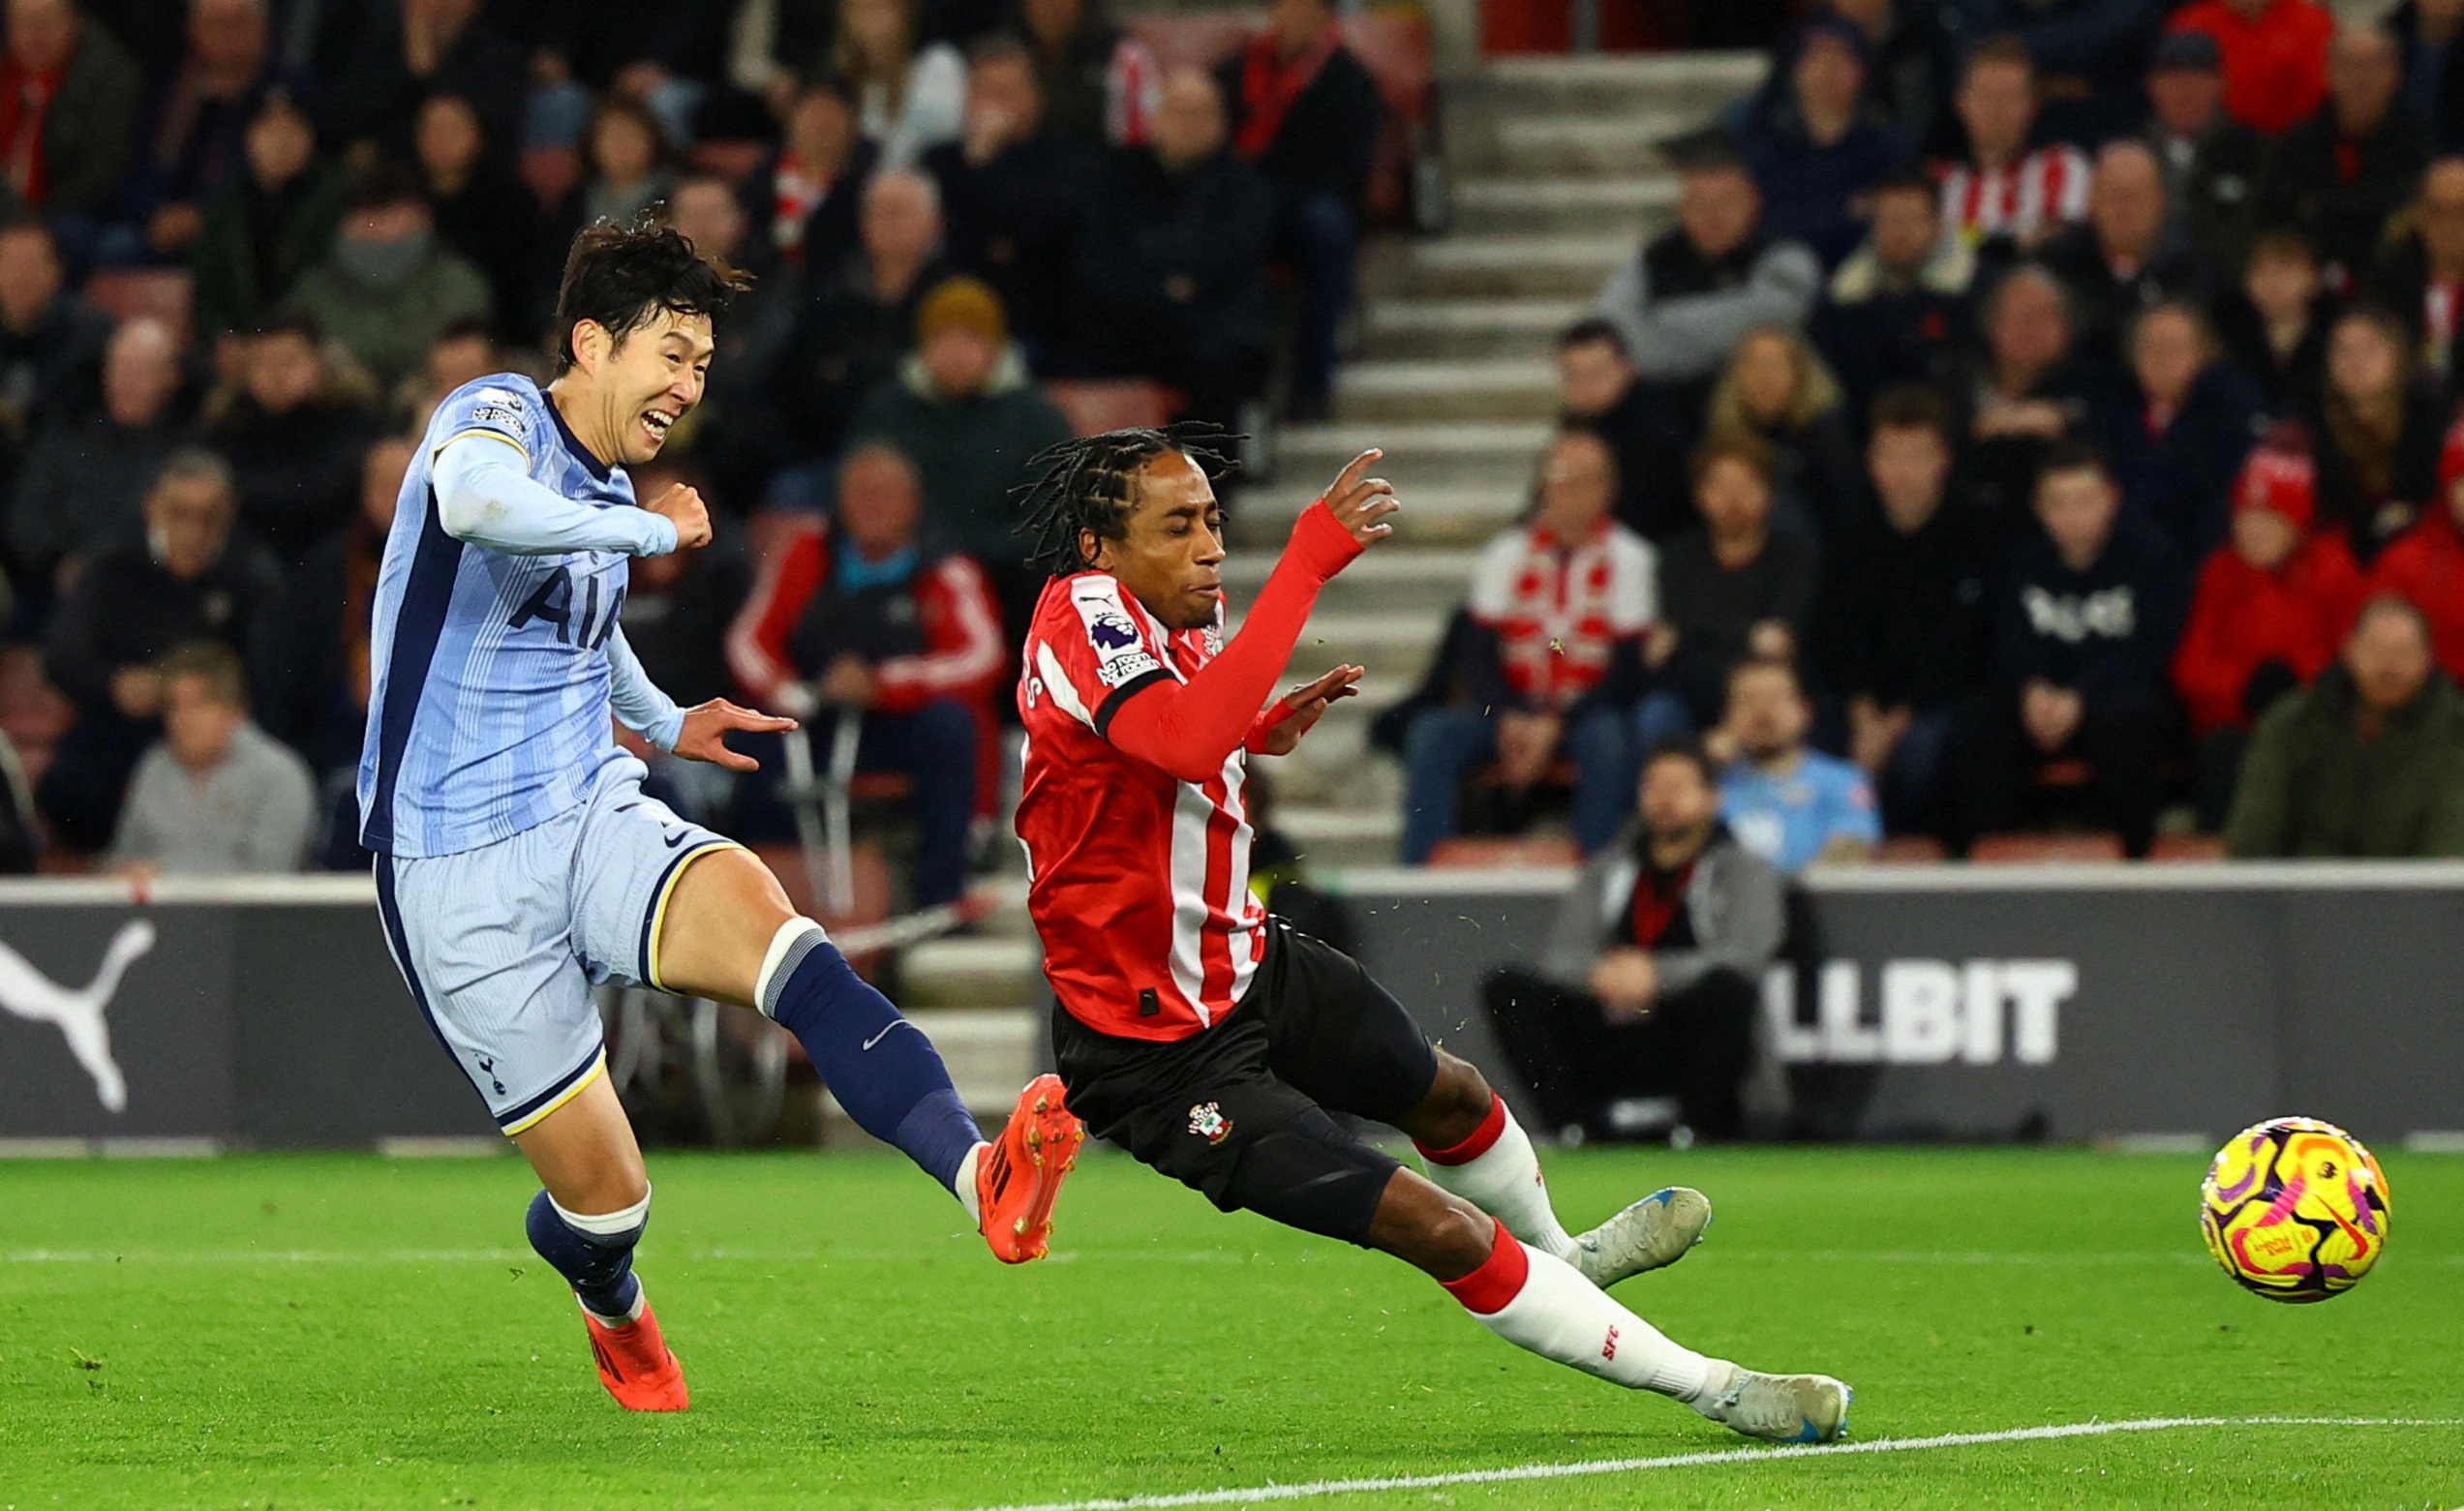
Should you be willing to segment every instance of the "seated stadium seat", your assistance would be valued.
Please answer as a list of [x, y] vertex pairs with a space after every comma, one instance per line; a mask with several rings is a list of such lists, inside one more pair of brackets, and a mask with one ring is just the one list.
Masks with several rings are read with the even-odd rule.
[[1085, 437], [1124, 428], [1164, 426], [1171, 417], [1174, 395], [1161, 384], [1142, 378], [1117, 379], [1056, 379], [1044, 385], [1046, 395], [1067, 420], [1076, 436]]
[[1947, 860], [1947, 852], [1941, 841], [1930, 834], [1888, 835], [1875, 848], [1872, 859], [1876, 864], [1907, 864], [1939, 862]]
[[726, 179], [731, 184], [741, 185], [748, 180], [770, 151], [769, 144], [759, 140], [712, 139], [696, 142], [690, 153], [690, 164], [694, 169]]
[[2224, 839], [2221, 834], [2184, 833], [2159, 835], [2154, 839], [2149, 854], [2150, 861], [2180, 863], [2220, 861], [2227, 859]]
[[521, 180], [532, 192], [542, 208], [553, 209], [582, 181], [584, 171], [582, 160], [577, 150], [569, 146], [547, 145], [524, 149], [520, 156], [518, 169]]
[[1432, 868], [1468, 869], [1559, 867], [1578, 865], [1582, 858], [1578, 847], [1571, 838], [1560, 835], [1527, 836], [1458, 836], [1443, 839], [1433, 847], [1426, 865]]
[[144, 316], [163, 320], [184, 349], [192, 334], [192, 276], [184, 269], [157, 268], [120, 268], [98, 271], [89, 279], [84, 291], [87, 300], [120, 322]]
[[1974, 862], [1997, 864], [2072, 863], [2122, 861], [2125, 854], [2120, 836], [2110, 832], [2090, 833], [2001, 834], [1980, 836], [1971, 847], [1970, 858]]

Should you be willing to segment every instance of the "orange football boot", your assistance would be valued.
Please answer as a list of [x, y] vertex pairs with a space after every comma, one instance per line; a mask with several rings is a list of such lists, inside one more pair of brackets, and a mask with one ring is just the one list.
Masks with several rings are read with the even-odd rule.
[[645, 1296], [637, 1319], [622, 1327], [608, 1327], [585, 1310], [583, 1314], [601, 1383], [622, 1406], [638, 1411], [671, 1411], [686, 1409], [690, 1399], [680, 1362], [665, 1344], [655, 1316]]
[[1049, 1250], [1050, 1213], [1064, 1177], [1073, 1167], [1084, 1138], [1084, 1125], [1066, 1109], [1064, 1085], [1056, 1074], [1045, 1073], [1025, 1086], [1005, 1128], [980, 1156], [976, 1175], [981, 1231], [998, 1260], [1014, 1264], [1044, 1257]]

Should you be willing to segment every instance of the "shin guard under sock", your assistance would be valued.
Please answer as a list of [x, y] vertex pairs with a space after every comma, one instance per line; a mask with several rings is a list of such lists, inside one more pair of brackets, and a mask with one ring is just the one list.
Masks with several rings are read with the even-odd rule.
[[1494, 1095], [1490, 1112], [1471, 1136], [1450, 1148], [1437, 1149], [1415, 1144], [1427, 1162], [1430, 1180], [1502, 1221], [1514, 1237], [1560, 1259], [1572, 1259], [1575, 1244], [1554, 1213], [1535, 1148], [1501, 1098]]
[[620, 1212], [601, 1215], [575, 1214], [560, 1207], [544, 1189], [532, 1199], [525, 1224], [532, 1249], [566, 1280], [584, 1308], [606, 1326], [621, 1327], [637, 1317], [642, 1287], [632, 1269], [632, 1254], [647, 1224], [650, 1196]]
[[1442, 1283], [1481, 1323], [1506, 1340], [1538, 1355], [1631, 1388], [1646, 1389], [1690, 1403], [1703, 1395], [1715, 1361], [1676, 1344], [1589, 1282], [1570, 1265], [1539, 1250], [1517, 1242], [1500, 1222], [1491, 1256], [1477, 1269], [1460, 1280]]

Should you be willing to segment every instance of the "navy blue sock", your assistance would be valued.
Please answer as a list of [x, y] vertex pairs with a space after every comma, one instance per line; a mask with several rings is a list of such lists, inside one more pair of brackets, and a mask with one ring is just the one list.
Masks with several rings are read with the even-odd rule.
[[541, 1257], [566, 1279], [584, 1307], [602, 1319], [623, 1319], [630, 1315], [641, 1286], [632, 1270], [632, 1253], [646, 1227], [646, 1215], [618, 1233], [591, 1233], [571, 1224], [543, 1189], [532, 1199], [525, 1224], [531, 1243]]
[[816, 924], [788, 948], [765, 984], [761, 1011], [797, 1036], [825, 1084], [861, 1129], [897, 1148], [955, 1194], [959, 1165], [983, 1136], [958, 1096], [936, 1048], [878, 991], [858, 975]]

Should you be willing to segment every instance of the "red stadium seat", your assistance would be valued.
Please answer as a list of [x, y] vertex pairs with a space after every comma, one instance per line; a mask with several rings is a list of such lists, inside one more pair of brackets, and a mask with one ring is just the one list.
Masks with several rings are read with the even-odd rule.
[[1389, 8], [1353, 16], [1344, 23], [1345, 41], [1374, 77], [1388, 106], [1414, 129], [1424, 127], [1430, 119], [1433, 89], [1429, 26], [1425, 15], [1416, 8]]
[[1929, 834], [1887, 836], [1875, 848], [1872, 860], [1879, 864], [1904, 864], [1940, 862], [1947, 859], [1947, 851], [1938, 839]]
[[1251, 35], [1263, 26], [1263, 13], [1218, 12], [1187, 15], [1153, 15], [1140, 16], [1128, 23], [1136, 36], [1151, 49], [1165, 72], [1187, 67], [1210, 70], [1240, 51]]
[[1433, 847], [1426, 864], [1433, 868], [1471, 869], [1556, 867], [1578, 865], [1582, 860], [1578, 846], [1569, 837], [1551, 835], [1530, 836], [1457, 836], [1441, 840]]
[[1981, 836], [1972, 846], [1969, 859], [1980, 863], [2008, 864], [2098, 862], [2122, 861], [2125, 852], [2119, 835], [2109, 832], [2044, 834], [2014, 833]]
[[555, 208], [583, 179], [583, 164], [579, 153], [573, 147], [549, 145], [524, 149], [519, 158], [519, 176], [543, 208]]
[[2148, 856], [2151, 861], [2170, 862], [2206, 862], [2227, 859], [2224, 838], [2217, 834], [2189, 833], [2158, 835], [2153, 842]]
[[185, 269], [103, 269], [90, 278], [84, 291], [87, 300], [119, 321], [144, 317], [160, 319], [169, 326], [176, 341], [184, 349], [192, 333], [192, 287], [190, 274]]
[[770, 150], [769, 145], [759, 140], [715, 139], [697, 142], [691, 150], [690, 163], [695, 169], [721, 177], [733, 184], [741, 184], [748, 179]]
[[1075, 435], [1084, 437], [1118, 429], [1160, 426], [1171, 420], [1174, 397], [1171, 390], [1148, 379], [1063, 379], [1046, 383], [1044, 392], [1070, 424]]

